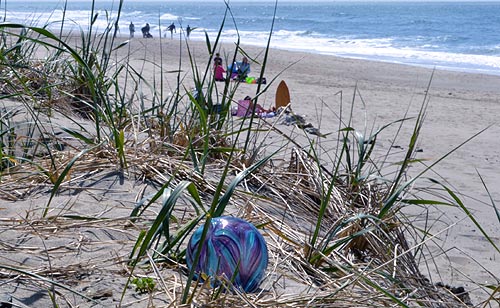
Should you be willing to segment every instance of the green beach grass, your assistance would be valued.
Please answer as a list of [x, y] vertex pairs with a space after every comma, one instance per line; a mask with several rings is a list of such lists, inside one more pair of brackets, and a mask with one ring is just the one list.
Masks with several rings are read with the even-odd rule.
[[[80, 33], [55, 33], [43, 27], [6, 23], [0, 23], [0, 196], [10, 208], [31, 199], [30, 207], [1, 222], [5, 238], [1, 242], [6, 258], [0, 257], [0, 285], [25, 285], [22, 297], [42, 293], [51, 307], [88, 307], [92, 306], [143, 307], [465, 307], [499, 307], [500, 283], [475, 285], [483, 296], [478, 302], [470, 302], [468, 290], [442, 283], [421, 270], [433, 264], [426, 245], [442, 232], [431, 231], [432, 221], [416, 225], [403, 209], [410, 207], [458, 207], [465, 213], [494, 250], [500, 251], [499, 246], [481, 226], [456, 192], [445, 183], [434, 180], [440, 191], [415, 189], [419, 181], [450, 154], [482, 132], [475, 134], [432, 163], [416, 159], [417, 143], [430, 102], [426, 96], [417, 115], [396, 119], [367, 134], [366, 127], [353, 127], [355, 98], [338, 98], [342, 110], [334, 111], [339, 125], [335, 134], [336, 148], [325, 157], [321, 143], [304, 132], [302, 140], [294, 138], [278, 125], [280, 119], [238, 118], [231, 116], [231, 108], [238, 99], [240, 84], [232, 81], [215, 82], [212, 73], [213, 57], [220, 47], [219, 37], [204, 42], [206, 58], [198, 59], [188, 40], [180, 36], [179, 47], [182, 51], [173, 70], [164, 62], [137, 55], [141, 42], [130, 42], [115, 36], [117, 20], [110, 20], [108, 29], [97, 34], [91, 26]], [[258, 293], [245, 294], [231, 288], [231, 281], [222, 277], [218, 287], [193, 279], [195, 273], [185, 265], [186, 244], [194, 230], [201, 225], [205, 227], [204, 238], [211, 219], [224, 215], [237, 215], [253, 223], [264, 235], [269, 248], [270, 264]], [[102, 240], [102, 248], [120, 244], [121, 257], [109, 254], [87, 259], [72, 258], [73, 266], [61, 266], [56, 262], [68, 246], [47, 247], [52, 236], [64, 238], [83, 227], [122, 233], [115, 242]], [[393, 163], [390, 151], [379, 157], [379, 135], [384, 131], [409, 124], [413, 131], [407, 136], [397, 136], [407, 141], [403, 158]], [[268, 84], [255, 86], [254, 107], [279, 77], [265, 74], [271, 36], [261, 55], [249, 55], [238, 41], [228, 58], [234, 60], [243, 55], [249, 56], [261, 77], [267, 76]], [[94, 213], [81, 214], [75, 196], [110, 204]], [[114, 195], [117, 185], [133, 185], [135, 197]], [[29, 233], [44, 240], [36, 250], [28, 242], [23, 248], [22, 237]], [[23, 251], [27, 256], [46, 255], [46, 263], [18, 262]], [[82, 282], [103, 272], [114, 277], [114, 284], [105, 279]], [[229, 5], [220, 28], [233, 21]], [[408, 169], [416, 164], [423, 169], [415, 176], [409, 178]], [[158, 44], [161, 53], [168, 53], [161, 38], [147, 43]], [[20, 300], [14, 292], [0, 299], [5, 302]], [[263, 141], [271, 136], [276, 146], [268, 148]], [[492, 197], [491, 202], [500, 225], [500, 215]], [[114, 258], [112, 274], [104, 270]], [[60, 196], [73, 196], [62, 205]], [[74, 248], [85, 246], [82, 238]], [[152, 75], [145, 67], [154, 67]]]

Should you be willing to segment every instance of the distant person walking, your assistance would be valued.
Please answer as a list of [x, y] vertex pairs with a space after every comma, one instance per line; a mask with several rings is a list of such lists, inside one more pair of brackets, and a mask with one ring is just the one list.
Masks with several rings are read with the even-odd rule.
[[189, 38], [190, 34], [192, 30], [190, 26], [188, 25], [186, 29], [187, 38]]
[[130, 36], [128, 37], [133, 38], [134, 38], [135, 28], [135, 24], [134, 26], [133, 22], [130, 22], [129, 28]]
[[172, 21], [172, 24], [168, 26], [167, 30], [169, 30], [171, 34], [171, 40], [173, 37], [173, 33], [176, 32], [176, 27], [174, 23]]

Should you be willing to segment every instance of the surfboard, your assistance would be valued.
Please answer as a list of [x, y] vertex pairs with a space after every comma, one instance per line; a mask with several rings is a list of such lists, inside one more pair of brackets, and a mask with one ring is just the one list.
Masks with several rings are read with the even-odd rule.
[[290, 95], [288, 87], [285, 81], [283, 79], [278, 86], [276, 91], [275, 106], [277, 110], [280, 107], [286, 107], [290, 102]]

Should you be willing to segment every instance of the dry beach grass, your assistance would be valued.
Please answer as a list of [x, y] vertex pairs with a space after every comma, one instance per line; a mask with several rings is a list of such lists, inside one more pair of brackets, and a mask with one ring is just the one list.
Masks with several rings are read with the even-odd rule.
[[[25, 37], [11, 33], [16, 25], [2, 25], [5, 35], [1, 45], [0, 184], [0, 270], [1, 300], [22, 307], [234, 307], [461, 307], [471, 303], [478, 307], [498, 307], [500, 282], [497, 199], [498, 152], [500, 81], [499, 77], [437, 70], [237, 45], [228, 42], [194, 42], [181, 39], [135, 39], [125, 44], [125, 38], [112, 39], [112, 31], [87, 40], [74, 36], [60, 40], [39, 29], [30, 29]], [[191, 278], [184, 259], [186, 241], [194, 228], [221, 214], [242, 217], [259, 227], [267, 242], [271, 261], [258, 293], [224, 292], [230, 281], [217, 288]], [[227, 113], [237, 100], [250, 95], [266, 108], [273, 105], [277, 81], [286, 80], [291, 92], [293, 113], [302, 115], [326, 136], [311, 135], [296, 126], [283, 124], [284, 115], [266, 119], [232, 117]], [[243, 52], [252, 59], [252, 75], [265, 75], [268, 85], [213, 81], [211, 54], [219, 50], [228, 63]], [[211, 107], [216, 102], [223, 102], [223, 113], [213, 113]], [[111, 53], [103, 46], [117, 46]]]

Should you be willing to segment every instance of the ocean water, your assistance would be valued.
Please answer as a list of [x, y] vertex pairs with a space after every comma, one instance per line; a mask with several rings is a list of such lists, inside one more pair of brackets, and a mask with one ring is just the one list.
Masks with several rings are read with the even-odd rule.
[[[296, 2], [279, 1], [275, 10], [274, 1], [262, 1], [230, 2], [228, 11], [223, 0], [197, 1], [125, 1], [119, 19], [120, 35], [128, 36], [128, 24], [132, 21], [136, 26], [136, 37], [140, 35], [140, 29], [146, 22], [150, 23], [153, 36], [171, 36], [165, 29], [173, 21], [177, 27], [176, 38], [184, 38], [182, 29], [188, 26], [194, 28], [190, 40], [205, 40], [205, 32], [213, 41], [225, 20], [221, 38], [223, 42], [236, 42], [239, 34], [241, 44], [265, 46], [269, 37], [274, 16], [274, 25], [270, 47], [354, 58], [367, 59], [463, 71], [500, 75], [500, 2], [424, 2], [420, 1], [410, 2], [335, 1], [321, 2], [310, 1]], [[64, 1], [40, 1], [0, 0], [0, 8], [4, 21], [32, 24], [58, 29], [63, 15]], [[87, 29], [90, 19], [92, 1], [69, 0], [65, 11], [66, 29]], [[118, 1], [96, 0], [94, 12], [98, 13], [94, 28], [101, 32], [117, 18]]]

